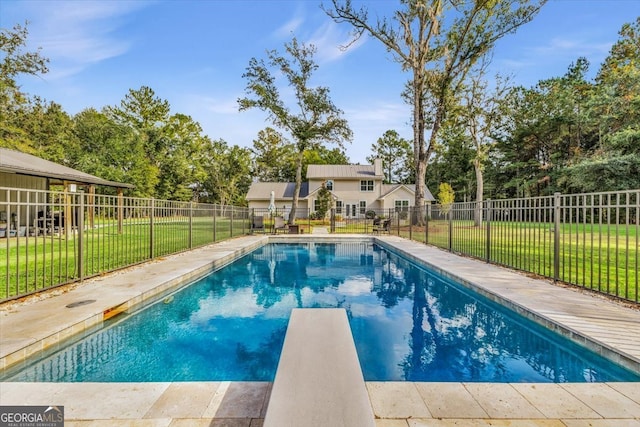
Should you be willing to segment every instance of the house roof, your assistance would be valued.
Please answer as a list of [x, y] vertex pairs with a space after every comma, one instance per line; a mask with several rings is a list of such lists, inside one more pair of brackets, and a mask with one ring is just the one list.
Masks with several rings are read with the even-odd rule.
[[[376, 178], [374, 165], [308, 165], [307, 172], [307, 179], [354, 179]], [[376, 177], [383, 177], [381, 175]]]
[[[380, 198], [382, 199], [386, 197], [394, 192], [399, 190], [401, 188], [405, 188], [414, 195], [415, 193], [415, 184], [383, 184], [382, 189], [382, 194]], [[425, 185], [425, 201], [436, 201], [429, 189]]]
[[[270, 200], [270, 192], [274, 190], [274, 196], [276, 200], [283, 199], [292, 199], [294, 194], [295, 186], [295, 182], [253, 182], [251, 185], [246, 196], [246, 200], [252, 200], [256, 201], [261, 200]], [[303, 182], [299, 194], [299, 198], [304, 198], [308, 196], [309, 190], [308, 182]]]
[[128, 188], [133, 188], [134, 185], [105, 180], [96, 176], [40, 158], [29, 154], [5, 148], [0, 148], [0, 172], [19, 174], [68, 181], [75, 183], [100, 185], [113, 187]]

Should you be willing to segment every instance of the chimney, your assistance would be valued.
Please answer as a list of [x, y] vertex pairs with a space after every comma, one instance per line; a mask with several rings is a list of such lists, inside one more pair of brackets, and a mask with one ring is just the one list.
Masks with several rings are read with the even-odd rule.
[[374, 161], [374, 172], [375, 176], [383, 176], [382, 161], [380, 158], [376, 158]]

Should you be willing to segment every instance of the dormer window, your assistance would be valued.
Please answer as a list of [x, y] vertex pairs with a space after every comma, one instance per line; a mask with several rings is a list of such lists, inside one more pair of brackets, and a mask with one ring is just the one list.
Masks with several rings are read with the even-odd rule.
[[363, 192], [373, 192], [374, 190], [374, 181], [372, 180], [361, 180], [360, 183], [360, 191]]
[[334, 187], [334, 183], [333, 180], [327, 180], [325, 184], [326, 189], [330, 191], [333, 191]]

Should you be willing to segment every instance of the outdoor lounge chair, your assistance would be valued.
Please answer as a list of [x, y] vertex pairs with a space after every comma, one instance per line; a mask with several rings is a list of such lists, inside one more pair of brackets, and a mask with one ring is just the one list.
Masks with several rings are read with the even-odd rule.
[[252, 226], [251, 228], [252, 232], [263, 232], [265, 231], [264, 224], [264, 217], [262, 216], [254, 216], [253, 219]]
[[373, 232], [377, 234], [383, 232], [389, 233], [390, 229], [391, 219], [387, 219], [383, 221], [382, 222], [379, 218], [375, 218], [373, 224]]
[[278, 233], [279, 231], [288, 232], [288, 227], [283, 217], [279, 216], [278, 216], [274, 218], [274, 233]]

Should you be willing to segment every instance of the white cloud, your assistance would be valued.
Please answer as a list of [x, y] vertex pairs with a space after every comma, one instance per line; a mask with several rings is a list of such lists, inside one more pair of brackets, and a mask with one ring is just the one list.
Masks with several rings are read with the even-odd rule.
[[132, 2], [118, 1], [99, 2], [87, 1], [67, 1], [47, 2], [25, 2], [28, 9], [31, 44], [42, 47], [42, 55], [50, 59], [50, 73], [46, 76], [47, 80], [53, 80], [77, 74], [92, 64], [122, 55], [130, 49], [131, 41], [119, 39], [115, 33], [122, 24], [122, 18], [149, 4], [143, 1]]
[[361, 122], [383, 123], [387, 122], [392, 123], [396, 123], [400, 121], [406, 122], [409, 118], [410, 110], [410, 106], [403, 103], [377, 103], [370, 107], [364, 106], [360, 106], [356, 109], [352, 109], [346, 110], [346, 114], [348, 115], [350, 120]]
[[533, 52], [539, 55], [552, 55], [556, 57], [569, 54], [575, 57], [580, 56], [603, 55], [607, 53], [611, 47], [611, 43], [595, 43], [580, 39], [557, 38], [553, 38], [545, 45], [535, 47]]
[[287, 38], [291, 37], [291, 34], [295, 33], [302, 25], [304, 21], [303, 17], [298, 14], [292, 18], [274, 31], [274, 36], [279, 39], [283, 38]]
[[[352, 38], [348, 31], [344, 30], [349, 27], [339, 25], [332, 22], [326, 22], [309, 36], [308, 43], [315, 45], [317, 49], [317, 59], [318, 63], [328, 63], [342, 58], [348, 54], [352, 53], [363, 45], [366, 41], [366, 37], [361, 37], [351, 45]], [[348, 45], [348, 49], [343, 48]]]
[[198, 95], [189, 95], [187, 103], [196, 106], [201, 110], [203, 109], [214, 114], [238, 114], [238, 108], [237, 97], [233, 98], [219, 98], [210, 96]]

